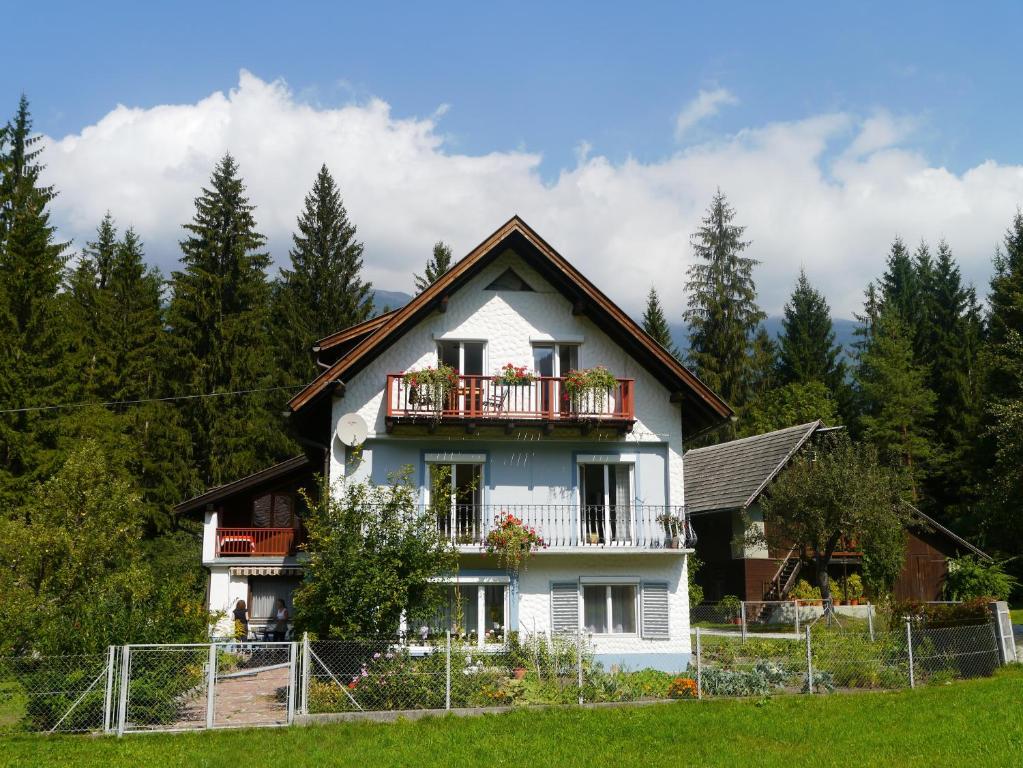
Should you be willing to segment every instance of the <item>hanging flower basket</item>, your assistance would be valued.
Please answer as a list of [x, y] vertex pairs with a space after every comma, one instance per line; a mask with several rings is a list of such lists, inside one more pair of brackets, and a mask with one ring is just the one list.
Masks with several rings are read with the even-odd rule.
[[511, 363], [506, 363], [493, 378], [493, 383], [506, 386], [523, 385], [527, 385], [535, 381], [536, 375], [525, 366], [516, 366]]
[[525, 569], [527, 561], [536, 550], [549, 546], [533, 527], [524, 525], [523, 521], [510, 513], [502, 512], [495, 517], [494, 526], [488, 533], [485, 540], [485, 547], [488, 554], [496, 555], [500, 566], [511, 573], [516, 574]]
[[447, 401], [449, 393], [458, 386], [458, 374], [452, 367], [442, 364], [435, 367], [428, 367], [418, 370], [407, 371], [403, 375], [403, 380], [408, 392], [408, 400], [411, 405], [440, 410]]
[[602, 411], [609, 395], [618, 384], [617, 380], [611, 372], [604, 366], [597, 366], [593, 368], [569, 371], [564, 379], [563, 386], [564, 394], [574, 410], [598, 413]]

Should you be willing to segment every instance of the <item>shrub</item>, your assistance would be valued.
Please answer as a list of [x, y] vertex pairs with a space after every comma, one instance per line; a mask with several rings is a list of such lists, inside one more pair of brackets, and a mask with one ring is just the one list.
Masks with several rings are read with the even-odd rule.
[[812, 586], [804, 579], [800, 579], [790, 592], [789, 595], [792, 599], [807, 601], [818, 601], [822, 600], [820, 587]]
[[973, 555], [965, 555], [948, 560], [948, 573], [945, 585], [946, 595], [953, 600], [969, 600], [975, 598], [991, 598], [997, 600], [1007, 600], [1016, 583], [1015, 579], [1005, 573], [1003, 563], [992, 561], [985, 561]]
[[721, 600], [718, 606], [721, 613], [727, 622], [740, 617], [742, 610], [742, 602], [737, 596], [731, 595], [726, 595]]

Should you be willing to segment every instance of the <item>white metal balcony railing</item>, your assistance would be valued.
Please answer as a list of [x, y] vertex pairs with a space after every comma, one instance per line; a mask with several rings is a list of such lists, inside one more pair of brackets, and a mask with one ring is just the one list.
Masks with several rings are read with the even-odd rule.
[[460, 547], [485, 547], [488, 532], [495, 527], [495, 518], [505, 513], [513, 515], [538, 533], [550, 548], [628, 548], [667, 549], [688, 547], [695, 543], [695, 536], [682, 506], [649, 505], [510, 505], [429, 505], [421, 510], [436, 517], [438, 531]]

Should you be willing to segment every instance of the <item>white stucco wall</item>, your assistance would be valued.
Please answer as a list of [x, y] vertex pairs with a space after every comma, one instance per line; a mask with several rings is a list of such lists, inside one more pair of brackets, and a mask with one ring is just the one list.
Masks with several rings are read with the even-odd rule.
[[209, 609], [212, 613], [219, 613], [223, 614], [215, 625], [213, 635], [221, 637], [225, 637], [233, 635], [234, 628], [232, 612], [238, 599], [249, 601], [248, 576], [232, 576], [229, 566], [210, 566]]

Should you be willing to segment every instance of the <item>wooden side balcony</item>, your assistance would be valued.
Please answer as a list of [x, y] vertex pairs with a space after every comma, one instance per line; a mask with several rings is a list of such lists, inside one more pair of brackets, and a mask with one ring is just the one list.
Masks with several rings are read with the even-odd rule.
[[295, 555], [300, 541], [301, 529], [291, 528], [245, 527], [247, 528], [216, 528], [216, 557], [285, 557]]
[[564, 384], [565, 377], [537, 377], [531, 382], [520, 384], [506, 384], [491, 376], [457, 376], [457, 385], [444, 388], [410, 385], [402, 374], [387, 374], [386, 397], [386, 425], [389, 430], [397, 423], [427, 423], [528, 424], [563, 425], [600, 424], [630, 430], [635, 420], [634, 379], [617, 379], [614, 387], [570, 395]]

